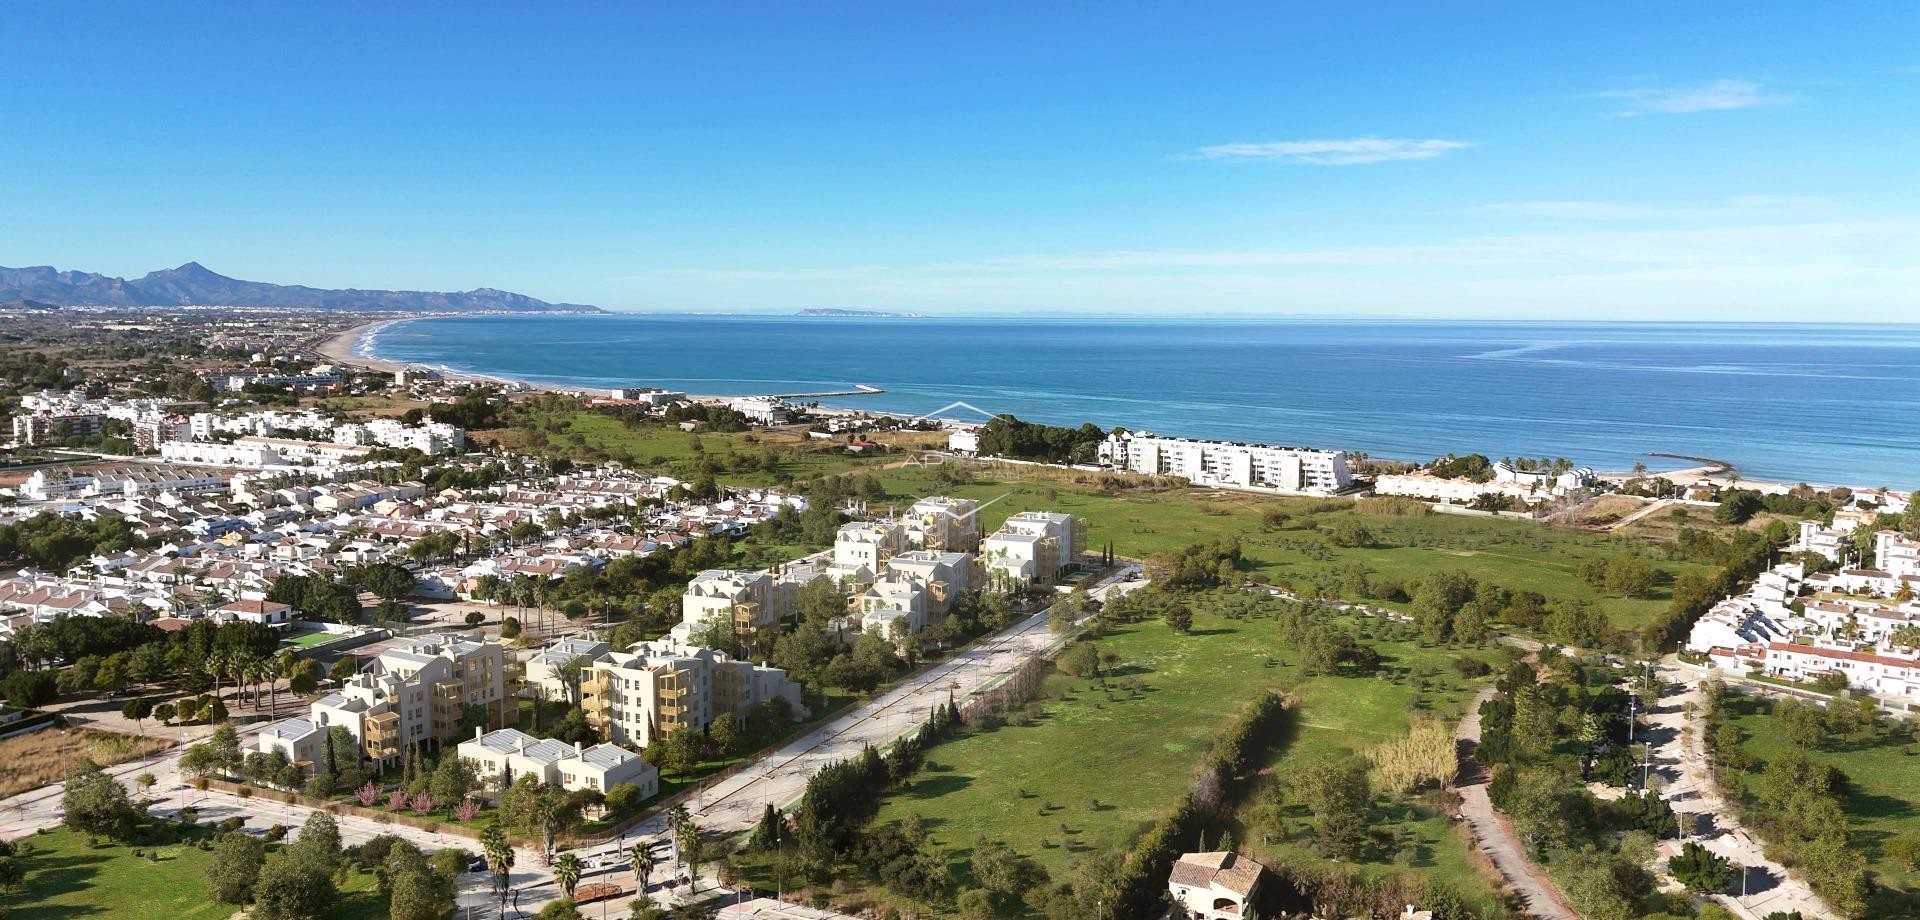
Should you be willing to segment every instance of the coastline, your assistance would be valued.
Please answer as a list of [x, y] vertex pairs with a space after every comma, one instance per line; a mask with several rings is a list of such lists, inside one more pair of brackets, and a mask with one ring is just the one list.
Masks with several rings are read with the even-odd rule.
[[[409, 367], [425, 367], [430, 366], [410, 362], [400, 362], [378, 357], [363, 350], [383, 329], [421, 317], [390, 317], [359, 324], [330, 336], [313, 346], [312, 350], [319, 356], [334, 364], [379, 373], [394, 374]], [[516, 391], [562, 393], [576, 392], [582, 388], [538, 383], [526, 379], [461, 371], [443, 366], [431, 366], [440, 376], [442, 380], [500, 385]]]
[[405, 364], [359, 353], [359, 347], [362, 341], [371, 337], [382, 329], [404, 320], [396, 318], [388, 318], [359, 324], [328, 337], [312, 347], [314, 352], [334, 364], [379, 372], [394, 373], [405, 368]]
[[[391, 373], [410, 366], [434, 368], [444, 379], [502, 386], [519, 393], [536, 392], [591, 395], [597, 392], [593, 386], [558, 381], [535, 381], [520, 377], [484, 373], [421, 362], [399, 362], [374, 355], [379, 332], [399, 322], [432, 318], [439, 316], [390, 316], [365, 322], [328, 337], [314, 349], [337, 363]], [[1691, 455], [1681, 455], [1652, 451], [1645, 454], [1653, 476], [1687, 484], [1707, 479], [1724, 487], [1737, 484], [1764, 492], [1786, 491], [1796, 485], [1797, 481], [1779, 476], [1747, 476], [1740, 471], [1738, 463]], [[820, 405], [823, 414], [854, 416], [879, 413], [865, 407]], [[1625, 468], [1626, 459], [1615, 456], [1616, 469], [1596, 464], [1602, 477], [1618, 481], [1631, 477]], [[688, 392], [690, 398], [703, 402], [723, 401], [728, 396]], [[1659, 469], [1662, 459], [1677, 468]], [[1829, 475], [1817, 477], [1830, 483], [1835, 477]], [[1846, 484], [1854, 488], [1864, 488], [1857, 484]]]

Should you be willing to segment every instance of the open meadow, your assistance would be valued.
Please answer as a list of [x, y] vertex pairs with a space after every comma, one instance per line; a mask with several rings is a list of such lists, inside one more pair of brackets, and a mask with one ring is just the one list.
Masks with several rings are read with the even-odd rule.
[[[922, 495], [947, 494], [993, 502], [981, 512], [983, 529], [992, 531], [1010, 514], [1033, 509], [1072, 513], [1087, 521], [1089, 551], [1109, 545], [1122, 556], [1141, 557], [1214, 539], [1239, 537], [1245, 557], [1241, 568], [1250, 578], [1338, 597], [1343, 574], [1355, 568], [1367, 569], [1374, 580], [1411, 580], [1441, 570], [1461, 570], [1512, 590], [1534, 590], [1549, 599], [1591, 604], [1604, 611], [1613, 627], [1632, 631], [1654, 621], [1669, 603], [1673, 578], [1699, 565], [1665, 560], [1646, 542], [1554, 527], [1524, 520], [1437, 514], [1409, 516], [1368, 512], [1405, 505], [1375, 504], [1366, 500], [1291, 498], [1199, 489], [1101, 490], [1099, 475], [1045, 468], [971, 465], [957, 468], [968, 475], [963, 483], [940, 482], [940, 468], [904, 466], [873, 473], [901, 508]], [[1594, 590], [1577, 575], [1585, 559], [1606, 559], [1637, 550], [1644, 551], [1658, 576], [1647, 597], [1611, 597]], [[1358, 522], [1374, 536], [1370, 546], [1338, 546], [1327, 535], [1343, 522]], [[1269, 519], [1270, 511], [1284, 516], [1283, 522]]]
[[[1881, 889], [1870, 901], [1870, 917], [1920, 916], [1920, 872], [1903, 864], [1893, 853], [1888, 841], [1902, 837], [1920, 841], [1920, 755], [1910, 728], [1903, 724], [1879, 734], [1856, 739], [1834, 738], [1807, 753], [1814, 760], [1831, 766], [1846, 774], [1849, 794], [1844, 806], [1851, 845], [1868, 857]], [[1742, 749], [1765, 763], [1791, 747], [1784, 726], [1761, 701], [1747, 694], [1729, 694], [1727, 711], [1730, 723], [1738, 727], [1743, 737]]]
[[[26, 874], [22, 885], [8, 896], [9, 920], [68, 920], [85, 916], [117, 920], [220, 920], [234, 915], [238, 908], [212, 900], [205, 875], [213, 854], [193, 845], [213, 833], [205, 828], [181, 830], [168, 824], [153, 831], [160, 837], [147, 843], [90, 845], [85, 836], [63, 828], [22, 838], [33, 850], [21, 859]], [[360, 920], [387, 915], [386, 899], [379, 894], [372, 873], [349, 869], [336, 903], [317, 920]]]
[[[1263, 766], [1263, 772], [1280, 776], [1296, 758], [1355, 753], [1403, 734], [1416, 713], [1455, 718], [1474, 692], [1474, 683], [1450, 669], [1455, 658], [1496, 659], [1495, 650], [1422, 647], [1414, 642], [1369, 640], [1382, 656], [1381, 676], [1303, 675], [1299, 652], [1282, 641], [1271, 619], [1226, 619], [1203, 604], [1197, 605], [1193, 630], [1182, 636], [1158, 620], [1119, 625], [1096, 641], [1101, 654], [1115, 656], [1103, 690], [1094, 681], [1057, 672], [1048, 678], [1036, 704], [999, 727], [967, 732], [930, 750], [927, 767], [885, 800], [877, 821], [901, 821], [917, 815], [964, 879], [972, 846], [983, 834], [1037, 860], [1056, 879], [1072, 879], [1077, 861], [1094, 851], [1119, 851], [1178, 799], [1210, 744], [1251, 700], [1268, 689], [1291, 692], [1299, 703], [1285, 734]], [[1416, 857], [1402, 866], [1364, 865], [1362, 871], [1426, 873], [1445, 879], [1478, 904], [1494, 905], [1494, 892], [1473, 868], [1465, 838], [1442, 817], [1413, 813], [1382, 801], [1373, 816], [1376, 828], [1410, 841]], [[1282, 854], [1293, 860], [1314, 858], [1277, 841], [1271, 848], [1237, 820], [1239, 839], [1257, 856]], [[1363, 637], [1391, 627], [1386, 621], [1344, 616], [1340, 623]]]

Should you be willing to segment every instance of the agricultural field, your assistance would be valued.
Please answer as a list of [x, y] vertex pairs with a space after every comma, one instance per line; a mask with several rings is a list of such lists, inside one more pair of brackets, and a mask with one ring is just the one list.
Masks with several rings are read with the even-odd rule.
[[[1849, 780], [1850, 794], [1846, 804], [1850, 843], [1866, 855], [1882, 889], [1870, 900], [1870, 916], [1911, 916], [1920, 911], [1920, 872], [1909, 868], [1888, 852], [1887, 841], [1897, 837], [1920, 839], [1920, 758], [1910, 723], [1894, 722], [1894, 727], [1872, 736], [1855, 739], [1836, 739], [1808, 753], [1813, 759], [1841, 770]], [[1790, 746], [1783, 727], [1760, 701], [1750, 695], [1728, 694], [1728, 720], [1743, 732], [1743, 750], [1762, 761], [1773, 759]]]
[[[1411, 580], [1440, 570], [1461, 570], [1513, 590], [1534, 590], [1549, 599], [1591, 603], [1604, 611], [1614, 627], [1632, 631], [1652, 622], [1667, 606], [1674, 577], [1701, 566], [1665, 560], [1648, 542], [1551, 527], [1527, 521], [1450, 515], [1396, 516], [1367, 513], [1368, 509], [1391, 507], [1344, 499], [1279, 498], [1241, 493], [1189, 489], [1101, 491], [1097, 475], [1040, 468], [967, 466], [970, 481], [960, 484], [938, 482], [939, 469], [903, 466], [874, 473], [901, 508], [919, 496], [947, 494], [995, 502], [981, 512], [982, 526], [991, 531], [1010, 514], [1031, 509], [1073, 513], [1088, 522], [1088, 550], [1099, 550], [1110, 542], [1118, 555], [1140, 557], [1218, 538], [1241, 538], [1248, 577], [1309, 592], [1317, 585], [1329, 596], [1340, 596], [1341, 575], [1352, 568], [1365, 566], [1376, 580]], [[1645, 598], [1608, 597], [1596, 592], [1576, 575], [1580, 562], [1592, 558], [1611, 558], [1635, 550], [1647, 555], [1659, 575]], [[1358, 522], [1374, 535], [1372, 546], [1338, 547], [1325, 534], [1344, 521]], [[1276, 526], [1262, 522], [1270, 510], [1288, 516]]]
[[[211, 900], [204, 872], [213, 855], [191, 844], [209, 830], [183, 831], [169, 828], [159, 843], [89, 845], [84, 836], [62, 828], [22, 839], [34, 849], [21, 860], [27, 874], [22, 885], [8, 895], [9, 920], [58, 920], [87, 916], [110, 917], [119, 920], [222, 920], [233, 915], [237, 908]], [[386, 915], [385, 899], [378, 893], [372, 873], [348, 872], [338, 900], [319, 920], [359, 920]]]
[[[982, 834], [1039, 861], [1056, 879], [1070, 879], [1083, 853], [1125, 849], [1135, 834], [1177, 800], [1210, 743], [1252, 699], [1266, 690], [1290, 691], [1299, 703], [1290, 730], [1264, 768], [1278, 775], [1293, 758], [1355, 753], [1402, 734], [1415, 714], [1456, 718], [1474, 692], [1474, 684], [1450, 669], [1455, 658], [1497, 659], [1494, 649], [1438, 649], [1401, 641], [1372, 641], [1384, 659], [1380, 676], [1303, 676], [1298, 651], [1283, 643], [1270, 619], [1227, 619], [1197, 604], [1193, 630], [1181, 636], [1157, 620], [1117, 626], [1097, 642], [1101, 653], [1117, 656], [1103, 691], [1092, 680], [1054, 673], [1029, 715], [1016, 715], [1003, 726], [966, 733], [929, 751], [927, 767], [885, 801], [877, 821], [888, 822], [918, 816], [964, 877], [967, 853]], [[1411, 815], [1403, 808], [1383, 804], [1374, 815], [1376, 826], [1416, 841], [1419, 857], [1407, 866], [1368, 866], [1366, 871], [1435, 873], [1481, 904], [1495, 904], [1494, 892], [1471, 865], [1466, 839], [1441, 818]], [[1310, 858], [1282, 843], [1269, 848], [1242, 824], [1237, 838], [1258, 857]], [[1348, 617], [1342, 621], [1364, 637], [1388, 626], [1385, 621]]]

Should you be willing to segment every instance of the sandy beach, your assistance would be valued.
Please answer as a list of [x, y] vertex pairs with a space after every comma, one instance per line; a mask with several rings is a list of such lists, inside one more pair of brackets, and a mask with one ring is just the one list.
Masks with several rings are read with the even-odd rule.
[[389, 318], [360, 324], [327, 338], [315, 346], [314, 350], [319, 355], [338, 365], [391, 373], [403, 369], [406, 365], [396, 362], [356, 354], [355, 349], [363, 338], [375, 334], [379, 330], [402, 320]]

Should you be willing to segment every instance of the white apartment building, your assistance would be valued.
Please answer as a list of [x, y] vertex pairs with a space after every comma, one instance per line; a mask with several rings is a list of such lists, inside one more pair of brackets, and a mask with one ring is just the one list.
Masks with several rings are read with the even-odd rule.
[[1876, 569], [1886, 573], [1894, 579], [1920, 578], [1920, 541], [1913, 540], [1896, 531], [1883, 530], [1875, 533], [1874, 538], [1875, 557], [1874, 562]]
[[1195, 485], [1325, 495], [1344, 491], [1353, 484], [1343, 452], [1231, 442], [1162, 437], [1148, 432], [1116, 432], [1099, 445], [1100, 462], [1112, 468], [1145, 474], [1183, 477]]
[[1591, 486], [1596, 481], [1596, 474], [1591, 468], [1581, 467], [1558, 473], [1550, 470], [1525, 471], [1509, 465], [1502, 460], [1493, 464], [1493, 482], [1518, 485], [1533, 491], [1542, 492], [1557, 496]]
[[1803, 520], [1800, 524], [1797, 538], [1789, 547], [1789, 551], [1814, 553], [1837, 563], [1845, 561], [1851, 554], [1853, 548], [1851, 528], [1827, 527], [1815, 521]]
[[411, 745], [455, 742], [468, 706], [478, 706], [486, 713], [486, 725], [500, 728], [518, 720], [517, 703], [505, 689], [505, 655], [498, 644], [442, 634], [379, 653], [337, 690], [311, 703], [308, 722], [320, 732], [338, 724], [347, 727], [368, 759], [389, 764]]
[[982, 551], [983, 562], [988, 581], [1005, 586], [1047, 584], [1063, 576], [1077, 566], [1084, 536], [1078, 522], [1072, 515], [1050, 512], [1024, 512], [1008, 517], [1000, 530], [986, 539]]
[[620, 783], [636, 785], [643, 800], [659, 793], [658, 770], [639, 756], [614, 744], [602, 743], [591, 747], [538, 738], [510, 728], [486, 732], [477, 729], [473, 738], [458, 744], [457, 754], [473, 771], [485, 792], [493, 794], [503, 791], [524, 775], [536, 775], [543, 783], [570, 791], [595, 790], [604, 794]]
[[334, 426], [331, 430], [331, 436], [336, 443], [357, 446], [377, 446], [398, 449], [414, 449], [430, 456], [456, 451], [465, 446], [464, 429], [449, 424], [430, 422], [411, 427], [396, 419], [378, 418], [361, 423], [350, 423]]
[[689, 583], [683, 598], [683, 621], [674, 628], [674, 636], [681, 641], [691, 641], [695, 633], [719, 623], [729, 625], [737, 635], [745, 635], [776, 626], [788, 613], [787, 606], [778, 602], [784, 593], [777, 591], [773, 576], [765, 572], [741, 570], [707, 570], [696, 575]]
[[564, 678], [563, 671], [570, 663], [583, 658], [590, 662], [607, 654], [611, 648], [604, 642], [590, 638], [566, 638], [554, 642], [525, 660], [525, 680], [530, 686], [538, 688], [543, 699], [576, 702], [571, 685]]
[[906, 529], [900, 524], [887, 521], [866, 521], [845, 524], [837, 532], [833, 550], [833, 560], [828, 574], [843, 582], [867, 583], [882, 570], [894, 556], [907, 548]]
[[979, 503], [971, 499], [937, 496], [918, 500], [910, 508], [901, 522], [905, 530], [908, 545], [916, 549], [946, 552], [974, 553], [979, 551], [981, 531], [978, 519]]
[[783, 698], [795, 713], [804, 713], [800, 686], [779, 669], [735, 660], [720, 651], [668, 639], [634, 644], [629, 652], [608, 652], [591, 665], [583, 680], [581, 706], [589, 723], [610, 742], [644, 747], [665, 736], [683, 730], [704, 731], [721, 712], [744, 718], [761, 702]]

